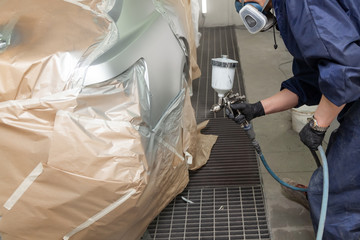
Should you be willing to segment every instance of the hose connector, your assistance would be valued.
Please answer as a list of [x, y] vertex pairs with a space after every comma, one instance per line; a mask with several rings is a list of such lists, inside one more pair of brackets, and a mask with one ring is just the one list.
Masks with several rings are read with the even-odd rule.
[[245, 122], [242, 126], [245, 131], [247, 134], [252, 144], [256, 151], [259, 155], [262, 154], [261, 148], [259, 143], [257, 141], [255, 137], [255, 133], [253, 129], [252, 124], [246, 121]]

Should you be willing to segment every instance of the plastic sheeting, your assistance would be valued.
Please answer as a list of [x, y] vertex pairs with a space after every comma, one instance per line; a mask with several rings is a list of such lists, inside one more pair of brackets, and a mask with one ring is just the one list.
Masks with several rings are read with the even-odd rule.
[[[25, 1], [17, 0], [0, 0], [1, 13], [0, 20], [0, 32], [6, 31], [8, 46], [0, 55], [0, 101], [20, 99], [37, 98], [50, 95], [63, 90], [67, 84], [81, 86], [84, 72], [89, 64], [117, 37], [116, 29], [111, 21], [104, 14], [100, 14], [100, 9], [87, 9], [59, 0], [52, 1], [40, 0]], [[94, 0], [92, 4], [100, 4], [100, 0]]]
[[[20, 100], [16, 102], [8, 102], [1, 105], [1, 132], [7, 132], [6, 139], [21, 139], [25, 147], [19, 148], [17, 141], [2, 142], [1, 155], [17, 161], [2, 161], [0, 176], [8, 181], [1, 181], [2, 197], [1, 204], [6, 199], [12, 199], [14, 194], [21, 194], [17, 201], [9, 205], [0, 222], [0, 228], [4, 239], [43, 239], [61, 239], [67, 235], [71, 239], [136, 239], [141, 236], [147, 225], [166, 205], [172, 198], [182, 191], [188, 181], [187, 164], [182, 157], [181, 124], [180, 125], [184, 92], [179, 95], [162, 119], [157, 129], [148, 129], [146, 122], [146, 113], [149, 109], [147, 89], [145, 79], [147, 66], [142, 60], [117, 79], [82, 88], [77, 96], [73, 91], [66, 91], [38, 101]], [[32, 176], [34, 182], [24, 191], [16, 191], [23, 181], [27, 181], [31, 172], [39, 167], [39, 161], [43, 168], [38, 175]], [[90, 225], [82, 230], [81, 224]], [[85, 222], [95, 218], [91, 224]], [[108, 211], [103, 217], [101, 211]], [[96, 221], [96, 215], [102, 216]]]
[[[161, 117], [155, 128], [149, 128], [151, 94], [148, 85], [149, 78], [146, 61], [142, 58], [116, 78], [88, 86], [82, 86], [83, 77], [89, 64], [116, 40], [117, 33], [113, 23], [104, 12], [111, 7], [113, 1], [88, 0], [82, 1], [41, 0], [34, 0], [25, 4], [19, 0], [1, 0], [0, 29], [10, 29], [7, 41], [8, 46], [0, 52], [0, 102], [0, 199], [0, 230], [3, 240], [82, 239], [139, 239], [147, 226], [176, 195], [183, 191], [188, 182], [188, 168], [197, 168], [206, 163], [196, 159], [206, 159], [215, 140], [210, 141], [208, 151], [199, 153], [195, 143], [199, 134], [190, 101], [186, 84]], [[6, 19], [16, 19], [14, 24]], [[171, 11], [170, 2], [167, 8]]]

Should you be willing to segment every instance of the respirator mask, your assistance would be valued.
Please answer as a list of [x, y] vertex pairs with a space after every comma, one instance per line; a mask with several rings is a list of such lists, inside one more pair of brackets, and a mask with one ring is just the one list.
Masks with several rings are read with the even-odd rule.
[[272, 13], [268, 12], [264, 12], [264, 8], [268, 5], [269, 0], [266, 1], [263, 7], [261, 7], [258, 3], [254, 2], [246, 2], [245, 4], [244, 0], [240, 0], [242, 5], [240, 11], [239, 9], [239, 14], [245, 26], [250, 33], [254, 34], [259, 32], [260, 31], [266, 31], [272, 27], [276, 24], [276, 19]]

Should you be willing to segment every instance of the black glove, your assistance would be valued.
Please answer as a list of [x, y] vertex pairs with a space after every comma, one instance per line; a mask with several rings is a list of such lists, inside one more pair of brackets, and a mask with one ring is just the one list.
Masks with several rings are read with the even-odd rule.
[[312, 150], [317, 150], [318, 146], [320, 146], [322, 142], [325, 135], [325, 131], [318, 131], [314, 129], [310, 126], [310, 123], [307, 123], [302, 129], [299, 134], [301, 141]]
[[[237, 123], [240, 124], [244, 123], [245, 120], [249, 122], [253, 119], [257, 117], [265, 115], [264, 109], [260, 101], [258, 102], [253, 104], [245, 103], [246, 102], [231, 104], [231, 108], [233, 112], [233, 113], [228, 109], [225, 110], [226, 114], [228, 118], [233, 120]], [[237, 110], [240, 111], [240, 114], [237, 114]]]

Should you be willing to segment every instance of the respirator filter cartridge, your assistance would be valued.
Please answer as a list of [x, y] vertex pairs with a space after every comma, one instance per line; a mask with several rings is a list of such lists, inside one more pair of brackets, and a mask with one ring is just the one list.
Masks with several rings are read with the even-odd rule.
[[242, 9], [238, 12], [245, 26], [248, 30], [249, 32], [253, 34], [257, 33], [263, 29], [267, 22], [267, 17], [256, 8], [250, 4], [248, 4], [241, 8]]

